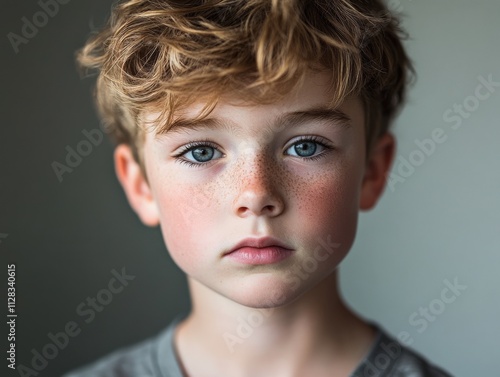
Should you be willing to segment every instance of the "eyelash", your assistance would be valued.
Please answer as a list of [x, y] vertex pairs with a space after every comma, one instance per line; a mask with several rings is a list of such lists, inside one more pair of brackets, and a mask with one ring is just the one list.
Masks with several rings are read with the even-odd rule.
[[[212, 142], [208, 139], [202, 139], [202, 140], [191, 142], [185, 145], [181, 151], [177, 154], [173, 156], [175, 158], [175, 162], [186, 164], [191, 167], [198, 167], [206, 165], [215, 160], [202, 163], [194, 163], [190, 161], [179, 158], [184, 154], [201, 146], [206, 147], [210, 147], [218, 150], [218, 147]], [[292, 143], [287, 149], [301, 142], [308, 141], [314, 142], [320, 145], [324, 148], [324, 151], [317, 155], [312, 157], [306, 157], [296, 156], [300, 158], [305, 161], [313, 161], [322, 158], [334, 148], [320, 141], [319, 142], [320, 138], [316, 136], [304, 136]]]

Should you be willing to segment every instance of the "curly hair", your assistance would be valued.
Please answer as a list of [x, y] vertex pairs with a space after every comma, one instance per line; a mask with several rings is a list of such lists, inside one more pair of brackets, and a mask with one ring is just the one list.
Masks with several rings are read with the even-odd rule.
[[381, 0], [127, 0], [113, 4], [111, 16], [103, 28], [91, 36], [83, 48], [77, 51], [77, 62], [82, 70], [97, 69], [99, 73], [94, 93], [97, 108], [110, 136], [117, 142], [130, 145], [136, 160], [144, 171], [141, 153], [144, 134], [142, 115], [148, 110], [160, 112], [154, 132], [164, 132], [171, 126], [176, 112], [203, 98], [206, 104], [198, 118], [208, 117], [222, 94], [233, 93], [248, 103], [263, 104], [276, 101], [302, 83], [308, 70], [327, 70], [331, 72], [331, 106], [336, 106], [351, 94], [360, 95], [365, 109], [366, 149], [368, 154], [377, 138], [387, 131], [395, 114], [404, 101], [407, 84], [414, 70], [402, 44], [406, 35], [400, 26], [399, 19], [387, 9]]

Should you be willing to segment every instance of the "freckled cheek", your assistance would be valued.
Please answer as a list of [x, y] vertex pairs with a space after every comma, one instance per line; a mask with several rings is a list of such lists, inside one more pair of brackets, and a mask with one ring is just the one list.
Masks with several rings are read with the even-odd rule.
[[294, 217], [297, 219], [296, 229], [300, 229], [308, 234], [313, 243], [317, 243], [317, 237], [326, 239], [329, 235], [333, 242], [338, 242], [349, 248], [352, 243], [356, 230], [358, 211], [357, 203], [358, 201], [358, 190], [353, 177], [346, 174], [338, 173], [315, 178], [313, 182], [310, 180], [306, 190], [302, 191], [299, 195], [298, 200], [298, 215]]

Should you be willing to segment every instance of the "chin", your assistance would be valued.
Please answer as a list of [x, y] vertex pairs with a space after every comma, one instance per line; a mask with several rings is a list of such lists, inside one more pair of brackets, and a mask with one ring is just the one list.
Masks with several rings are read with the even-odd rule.
[[298, 284], [286, 278], [277, 276], [270, 274], [256, 274], [242, 278], [238, 277], [241, 279], [238, 284], [233, 284], [231, 290], [225, 292], [224, 296], [241, 305], [257, 309], [276, 308], [292, 303], [305, 293], [321, 279], [318, 277], [312, 277]]

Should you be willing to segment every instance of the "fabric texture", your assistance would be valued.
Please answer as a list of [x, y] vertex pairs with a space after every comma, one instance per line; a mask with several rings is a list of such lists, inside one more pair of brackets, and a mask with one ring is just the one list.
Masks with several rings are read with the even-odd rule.
[[[173, 336], [176, 326], [186, 315], [178, 315], [170, 324], [155, 336], [133, 345], [119, 349], [89, 364], [66, 373], [61, 377], [185, 377], [182, 373], [174, 347]], [[363, 360], [350, 377], [453, 377], [449, 373], [431, 363], [418, 353], [402, 345], [384, 330], [381, 326], [374, 322], [368, 323], [375, 328], [377, 334], [372, 346]]]

